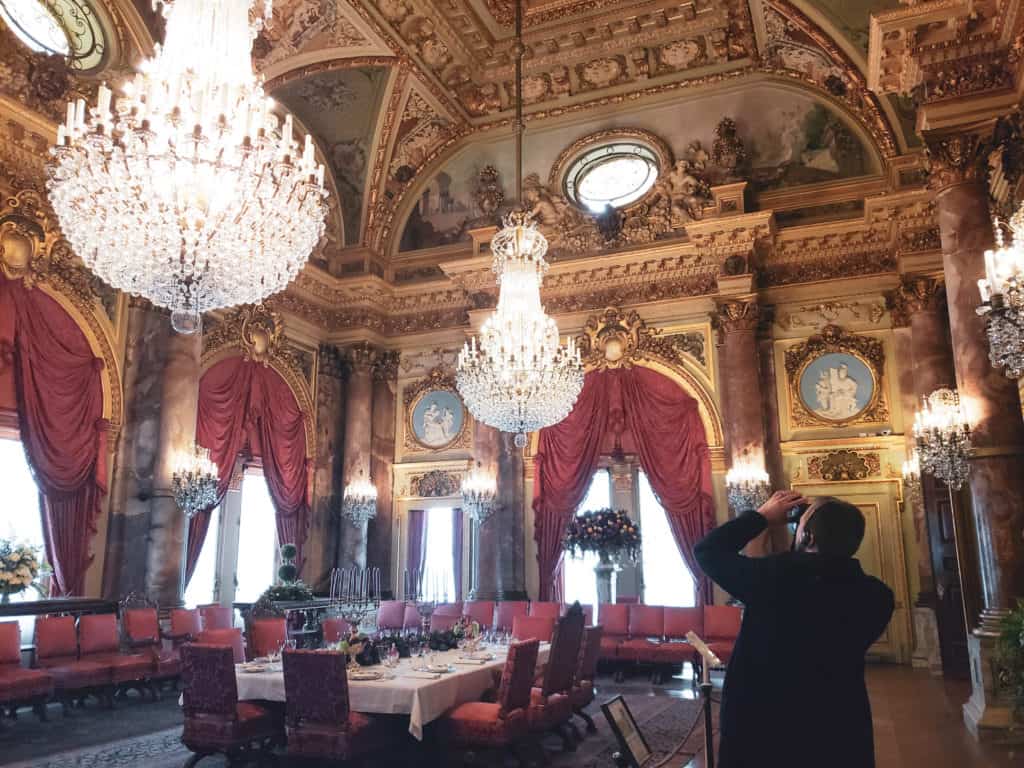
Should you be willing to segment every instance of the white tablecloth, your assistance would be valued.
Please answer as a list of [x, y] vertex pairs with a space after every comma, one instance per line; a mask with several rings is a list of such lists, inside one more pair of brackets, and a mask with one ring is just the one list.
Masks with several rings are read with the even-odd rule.
[[[424, 726], [437, 718], [456, 705], [477, 700], [493, 684], [495, 671], [500, 672], [505, 662], [506, 648], [493, 649], [497, 658], [483, 665], [466, 665], [454, 664], [462, 653], [456, 650], [435, 654], [437, 663], [449, 663], [455, 666], [455, 672], [444, 674], [437, 679], [426, 679], [410, 676], [414, 667], [424, 666], [428, 658], [402, 659], [398, 667], [391, 671], [380, 665], [371, 669], [394, 674], [395, 678], [376, 681], [348, 681], [351, 710], [364, 713], [409, 715], [410, 720], [409, 731], [417, 740], [422, 740]], [[236, 674], [239, 699], [285, 701], [284, 674], [280, 671], [248, 673], [236, 668]], [[550, 648], [549, 644], [542, 644], [538, 658], [538, 665], [546, 661]]]

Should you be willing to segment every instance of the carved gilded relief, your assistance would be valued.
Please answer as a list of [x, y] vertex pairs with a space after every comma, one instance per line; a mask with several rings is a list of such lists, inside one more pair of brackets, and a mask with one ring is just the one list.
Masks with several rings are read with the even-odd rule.
[[608, 307], [600, 314], [591, 316], [585, 323], [582, 335], [577, 337], [577, 342], [586, 370], [600, 370], [631, 367], [635, 363], [642, 360], [656, 358], [668, 363], [682, 364], [687, 357], [706, 365], [704, 333], [698, 332], [679, 333], [663, 336], [660, 329], [649, 328], [635, 310], [627, 313], [616, 307]]
[[830, 482], [839, 482], [863, 480], [870, 477], [881, 477], [881, 459], [880, 454], [873, 452], [864, 453], [850, 450], [842, 449], [822, 455], [810, 457], [807, 461], [808, 478], [814, 480], [822, 480]]

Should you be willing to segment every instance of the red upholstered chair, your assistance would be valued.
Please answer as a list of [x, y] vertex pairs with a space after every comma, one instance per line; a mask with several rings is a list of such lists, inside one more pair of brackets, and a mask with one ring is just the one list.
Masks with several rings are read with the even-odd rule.
[[232, 651], [227, 647], [190, 643], [181, 648], [184, 722], [182, 741], [193, 754], [185, 768], [190, 768], [207, 756], [220, 753], [226, 755], [232, 765], [255, 752], [267, 752], [274, 746], [283, 742], [283, 730], [279, 719], [263, 707], [248, 701], [239, 702]]
[[460, 600], [459, 602], [446, 603], [438, 604], [435, 609], [433, 615], [461, 617], [463, 613], [463, 604]]
[[476, 622], [484, 629], [488, 629], [492, 627], [494, 622], [495, 601], [469, 601], [464, 604], [463, 613], [465, 617]]
[[109, 703], [109, 689], [112, 684], [112, 672], [110, 666], [96, 661], [83, 661], [78, 658], [78, 647], [74, 618], [69, 616], [55, 617], [37, 617], [35, 623], [35, 650], [34, 666], [45, 670], [53, 678], [55, 694], [62, 703], [65, 714], [69, 714], [72, 697], [82, 698], [90, 694], [97, 696], [102, 702]]
[[510, 645], [495, 702], [470, 702], [457, 706], [445, 714], [437, 723], [439, 742], [448, 748], [459, 752], [474, 751], [518, 749], [528, 734], [526, 711], [531, 699], [531, 688], [538, 655], [539, 641], [530, 640]]
[[220, 629], [229, 629], [233, 627], [234, 623], [234, 609], [230, 606], [224, 606], [217, 603], [198, 606], [203, 630]]
[[236, 627], [231, 629], [221, 629], [205, 630], [200, 633], [197, 639], [198, 644], [225, 646], [232, 650], [234, 660], [236, 664], [245, 662], [245, 646], [242, 631]]
[[53, 677], [44, 670], [26, 669], [21, 666], [20, 627], [17, 621], [0, 622], [0, 710], [7, 708], [14, 708], [20, 705], [31, 705], [34, 711], [41, 720], [46, 720], [45, 702], [53, 694], [54, 686]]
[[[584, 604], [581, 604], [581, 608], [583, 612], [585, 621], [585, 626], [591, 626], [594, 624], [593, 617], [593, 606]], [[563, 604], [562, 606], [561, 615], [564, 615], [571, 606], [570, 604]]]
[[123, 613], [123, 627], [127, 645], [135, 652], [149, 659], [150, 669], [147, 676], [151, 684], [151, 689], [155, 697], [159, 699], [159, 684], [177, 680], [180, 676], [180, 656], [177, 648], [164, 649], [163, 636], [160, 628], [156, 609], [151, 607], [126, 608]]
[[404, 601], [396, 600], [382, 601], [379, 607], [377, 617], [377, 624], [378, 630], [385, 631], [396, 631], [404, 629], [404, 617], [406, 605]]
[[693, 649], [686, 640], [687, 633], [692, 631], [703, 638], [703, 609], [699, 607], [664, 607], [664, 624], [665, 642], [658, 647], [654, 655], [654, 660], [657, 664], [670, 666], [683, 665], [688, 661], [693, 662]]
[[403, 621], [402, 626], [403, 630], [419, 630], [422, 626], [422, 618], [415, 605], [407, 604], [404, 609]]
[[401, 731], [401, 720], [364, 715], [350, 710], [345, 656], [341, 652], [327, 651], [287, 650], [283, 657], [286, 709], [287, 744], [289, 755], [343, 761], [392, 748]]
[[563, 613], [561, 604], [552, 602], [545, 602], [535, 601], [530, 603], [528, 615], [532, 617], [540, 617], [554, 619], [559, 618]]
[[78, 623], [78, 632], [80, 659], [84, 662], [97, 662], [110, 668], [110, 679], [113, 686], [120, 689], [135, 687], [142, 694], [142, 688], [146, 684], [152, 665], [150, 658], [139, 653], [121, 653], [116, 614], [111, 613], [106, 614], [88, 614], [80, 617]]
[[281, 650], [288, 640], [287, 629], [287, 620], [283, 617], [263, 617], [250, 619], [248, 648], [252, 657], [263, 657], [272, 655]]
[[336, 643], [350, 635], [351, 627], [349, 623], [343, 619], [338, 617], [328, 617], [323, 619], [321, 624], [324, 644]]
[[653, 661], [664, 632], [663, 625], [664, 609], [660, 606], [655, 606], [636, 604], [628, 606], [629, 623], [628, 628], [630, 638], [619, 645], [617, 653], [619, 658], [634, 662], [648, 663]]
[[599, 625], [585, 627], [580, 652], [575, 682], [570, 695], [573, 711], [586, 722], [587, 733], [596, 733], [596, 727], [592, 718], [584, 710], [595, 698], [594, 680], [596, 676], [598, 663], [600, 656], [600, 641], [604, 629]]
[[603, 604], [599, 606], [598, 622], [603, 626], [604, 630], [601, 641], [601, 660], [614, 660], [618, 658], [618, 650], [620, 643], [628, 639], [629, 629], [629, 606], [625, 604]]
[[515, 616], [513, 620], [512, 634], [513, 640], [523, 640], [536, 639], [541, 642], [550, 642], [553, 636], [556, 619], [542, 616]]
[[190, 642], [196, 639], [202, 630], [201, 618], [198, 609], [191, 609], [177, 608], [172, 610], [170, 615], [171, 629], [169, 637], [176, 646], [184, 642]]
[[512, 629], [514, 616], [525, 616], [529, 615], [529, 603], [525, 601], [504, 601], [498, 603], [495, 613], [494, 622], [494, 628], [497, 629], [507, 631]]
[[462, 616], [456, 615], [439, 615], [435, 612], [431, 617], [430, 624], [430, 632], [444, 632], [452, 629], [460, 620]]
[[[728, 663], [734, 648], [735, 641], [739, 634], [742, 622], [742, 610], [735, 606], [704, 606], [703, 612], [704, 628], [704, 634], [702, 638], [723, 663]], [[699, 664], [699, 660], [695, 655], [695, 659]]]
[[527, 711], [527, 726], [531, 735], [538, 741], [546, 731], [556, 731], [562, 739], [565, 749], [571, 751], [575, 749], [575, 742], [567, 727], [573, 714], [570, 697], [576, 673], [584, 628], [582, 611], [570, 611], [556, 622], [550, 653], [540, 686], [531, 689], [531, 701]]

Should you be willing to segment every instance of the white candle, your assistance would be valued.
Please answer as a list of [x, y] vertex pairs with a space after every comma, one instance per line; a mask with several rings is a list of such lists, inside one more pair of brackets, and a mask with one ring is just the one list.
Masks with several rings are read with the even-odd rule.
[[104, 84], [100, 84], [98, 91], [97, 109], [100, 114], [101, 118], [105, 120], [110, 110], [111, 96], [111, 90]]

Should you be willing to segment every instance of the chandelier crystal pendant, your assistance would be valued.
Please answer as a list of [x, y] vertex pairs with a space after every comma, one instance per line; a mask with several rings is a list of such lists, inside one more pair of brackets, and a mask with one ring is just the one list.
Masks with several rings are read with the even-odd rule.
[[977, 282], [982, 301], [976, 312], [986, 318], [986, 329], [989, 342], [989, 356], [991, 364], [1009, 378], [1018, 379], [1024, 376], [1024, 201], [1009, 222], [1012, 243], [1004, 243], [1003, 226], [999, 219], [994, 220], [996, 248], [985, 252], [985, 277]]
[[482, 469], [481, 464], [477, 462], [476, 467], [467, 474], [461, 483], [461, 492], [464, 508], [469, 514], [471, 519], [478, 524], [483, 524], [490, 516], [494, 510], [497, 493], [496, 478]]
[[174, 329], [187, 334], [199, 330], [201, 312], [259, 301], [284, 289], [302, 268], [323, 232], [326, 207], [322, 165], [316, 162], [310, 135], [301, 149], [293, 136], [291, 115], [281, 124], [251, 65], [251, 41], [271, 12], [271, 0], [260, 2], [262, 13], [250, 16], [251, 0], [169, 0], [162, 4], [166, 22], [165, 41], [115, 99], [107, 85], [100, 85], [96, 105], [87, 110], [84, 99], [69, 103], [48, 170], [49, 198], [72, 247], [88, 268], [111, 286], [171, 310]]
[[375, 518], [377, 511], [377, 489], [372, 483], [364, 479], [360, 469], [359, 478], [351, 482], [343, 489], [342, 512], [357, 527], [362, 525]]
[[958, 393], [954, 390], [941, 388], [922, 398], [922, 407], [915, 415], [913, 431], [917, 447], [921, 471], [926, 472], [941, 480], [953, 491], [959, 491], [968, 478], [970, 470], [969, 458], [971, 453], [970, 430]]
[[761, 467], [756, 465], [748, 460], [741, 460], [734, 464], [727, 472], [725, 479], [727, 491], [728, 503], [735, 513], [751, 510], [756, 510], [768, 500], [771, 488], [769, 474]]
[[493, 268], [499, 290], [498, 307], [482, 325], [479, 335], [465, 344], [459, 355], [456, 376], [457, 389], [474, 418], [502, 431], [514, 433], [516, 447], [525, 447], [528, 433], [560, 422], [571, 410], [583, 386], [583, 367], [579, 352], [571, 338], [566, 346], [561, 346], [557, 323], [544, 312], [539, 291], [548, 265], [546, 260], [547, 242], [530, 213], [522, 208], [522, 3], [516, 0], [515, 58], [516, 113], [513, 125], [517, 198], [521, 207], [504, 217], [503, 227], [492, 239]]
[[180, 457], [172, 474], [172, 492], [177, 505], [189, 519], [204, 509], [213, 507], [216, 503], [219, 474], [216, 464], [211, 460], [207, 449], [194, 445], [192, 451]]

